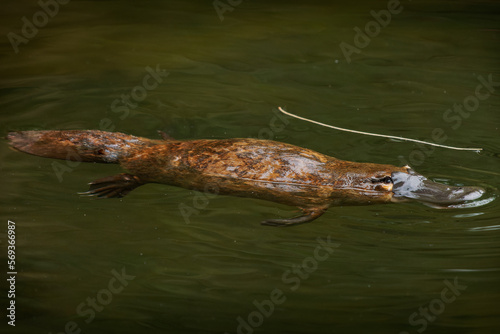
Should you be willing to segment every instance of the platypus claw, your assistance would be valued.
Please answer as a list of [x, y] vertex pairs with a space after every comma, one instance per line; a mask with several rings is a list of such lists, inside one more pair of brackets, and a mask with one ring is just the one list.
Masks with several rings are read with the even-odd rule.
[[286, 219], [273, 219], [262, 221], [260, 225], [283, 227], [301, 224], [313, 221], [323, 215], [327, 208], [316, 208], [312, 209], [308, 208], [309, 209], [302, 209], [303, 215], [298, 216]]
[[99, 198], [120, 198], [125, 196], [131, 191], [144, 183], [137, 176], [129, 174], [123, 173], [116, 175], [107, 177], [99, 179], [89, 183], [90, 189], [86, 192], [79, 193], [80, 195], [87, 196], [95, 196]]

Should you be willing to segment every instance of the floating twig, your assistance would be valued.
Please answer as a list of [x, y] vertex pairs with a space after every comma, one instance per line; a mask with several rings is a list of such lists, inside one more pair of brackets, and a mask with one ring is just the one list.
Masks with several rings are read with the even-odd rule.
[[286, 115], [312, 123], [337, 130], [360, 134], [365, 135], [380, 137], [389, 138], [398, 140], [414, 142], [423, 144], [445, 148], [457, 150], [476, 151], [480, 151], [484, 149], [480, 148], [463, 148], [444, 145], [429, 142], [413, 139], [403, 137], [388, 135], [379, 134], [360, 131], [342, 128], [326, 124], [289, 113], [282, 108], [278, 107], [279, 110]]

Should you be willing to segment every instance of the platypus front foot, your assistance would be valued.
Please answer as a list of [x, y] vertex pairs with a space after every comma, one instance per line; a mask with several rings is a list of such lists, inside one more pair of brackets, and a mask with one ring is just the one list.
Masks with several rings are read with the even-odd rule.
[[302, 215], [286, 219], [274, 219], [266, 220], [261, 222], [262, 225], [271, 226], [275, 226], [282, 227], [296, 225], [305, 223], [310, 222], [318, 218], [325, 213], [327, 208], [302, 208], [303, 213]]
[[79, 193], [80, 195], [89, 196], [95, 196], [99, 198], [120, 198], [125, 196], [131, 191], [139, 186], [144, 184], [139, 177], [129, 174], [124, 173], [116, 175], [107, 177], [99, 179], [89, 183], [90, 188], [87, 192]]

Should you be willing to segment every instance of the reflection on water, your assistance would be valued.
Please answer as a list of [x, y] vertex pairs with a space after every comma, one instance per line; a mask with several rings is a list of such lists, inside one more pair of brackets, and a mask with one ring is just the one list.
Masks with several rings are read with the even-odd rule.
[[[346, 160], [401, 165], [402, 161], [417, 162], [416, 170], [424, 175], [488, 188], [487, 198], [460, 209], [436, 210], [417, 203], [332, 208], [316, 222], [286, 229], [259, 226], [264, 218], [294, 216], [294, 208], [256, 200], [218, 196], [196, 203], [197, 193], [162, 185], [145, 185], [121, 200], [94, 200], [77, 196], [92, 180], [122, 172], [116, 165], [81, 164], [65, 167], [60, 183], [51, 160], [12, 152], [4, 142], [0, 149], [3, 189], [0, 210], [3, 222], [15, 220], [17, 255], [16, 328], [7, 327], [10, 332], [86, 332], [259, 333], [420, 333], [486, 333], [498, 330], [499, 268], [498, 143], [499, 108], [498, 3], [493, 1], [437, 2], [401, 1], [402, 10], [347, 62], [339, 45], [343, 42], [356, 46], [356, 26], [363, 31], [375, 13], [387, 9], [387, 1], [334, 4], [322, 1], [275, 3], [247, 0], [225, 12], [222, 23], [212, 2], [150, 1], [72, 1], [64, 5], [15, 53], [7, 37], [2, 45], [1, 127], [4, 135], [9, 130], [48, 129], [108, 129], [156, 139], [159, 129], [178, 139], [249, 137], [263, 136], [305, 147]], [[338, 132], [290, 119], [273, 128], [274, 109], [279, 106], [299, 115], [341, 127], [429, 141], [440, 128], [448, 146], [485, 147], [485, 153], [460, 152]], [[24, 16], [30, 21], [41, 8], [37, 2], [21, 4], [9, 0], [1, 13], [4, 35], [13, 32], [21, 36]], [[322, 262], [314, 255], [319, 239], [329, 238], [339, 246]], [[479, 78], [493, 76], [488, 98], [473, 100]], [[147, 76], [157, 65], [169, 73], [156, 86]], [[178, 208], [183, 202], [196, 210], [187, 224]], [[458, 103], [465, 109], [446, 114], [453, 122], [442, 117]], [[4, 294], [2, 305], [9, 303]]]
[[[457, 204], [448, 206], [451, 208], [463, 209], [464, 208], [473, 208], [483, 206], [488, 204], [494, 201], [497, 198], [494, 196], [488, 198], [472, 201], [468, 203]], [[470, 214], [466, 214], [458, 216], [454, 216], [457, 217], [469, 217], [477, 215], [482, 213], [472, 213]]]

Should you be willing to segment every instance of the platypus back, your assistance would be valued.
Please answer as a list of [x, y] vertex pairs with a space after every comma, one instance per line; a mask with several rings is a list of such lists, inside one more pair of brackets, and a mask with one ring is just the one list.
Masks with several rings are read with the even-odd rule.
[[38, 156], [66, 160], [88, 162], [111, 163], [119, 163], [119, 160], [129, 155], [136, 150], [156, 144], [154, 140], [146, 139], [120, 133], [114, 133], [96, 130], [76, 130], [58, 131], [51, 130], [47, 131], [28, 131], [10, 132], [7, 136], [11, 146], [16, 150]]

